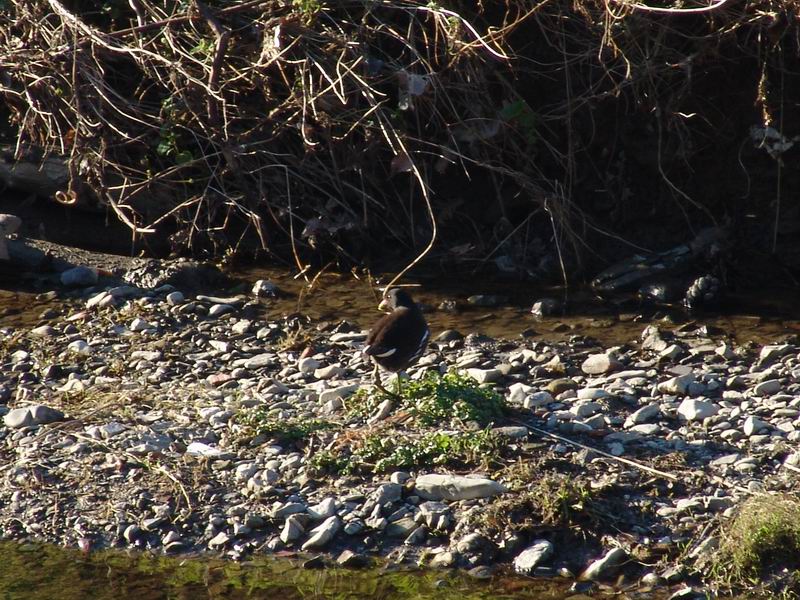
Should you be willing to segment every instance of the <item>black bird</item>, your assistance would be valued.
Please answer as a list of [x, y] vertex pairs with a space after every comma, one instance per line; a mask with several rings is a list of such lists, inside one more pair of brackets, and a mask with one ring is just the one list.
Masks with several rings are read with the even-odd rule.
[[388, 292], [378, 308], [383, 310], [391, 308], [391, 312], [381, 317], [369, 333], [363, 352], [371, 357], [376, 364], [374, 375], [377, 387], [386, 394], [394, 396], [382, 387], [378, 371], [379, 366], [387, 371], [394, 372], [402, 371], [415, 362], [425, 350], [430, 335], [430, 331], [420, 308], [415, 304], [410, 295], [401, 289], [394, 288]]

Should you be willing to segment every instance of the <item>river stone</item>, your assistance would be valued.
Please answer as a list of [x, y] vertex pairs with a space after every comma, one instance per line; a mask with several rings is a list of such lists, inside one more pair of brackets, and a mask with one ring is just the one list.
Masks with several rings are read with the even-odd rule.
[[465, 336], [456, 330], [448, 329], [439, 334], [435, 339], [436, 342], [445, 343], [462, 340]]
[[576, 403], [568, 410], [579, 419], [583, 419], [591, 416], [602, 410], [601, 404], [591, 401], [584, 401]]
[[166, 295], [165, 299], [167, 303], [171, 306], [177, 306], [183, 304], [185, 300], [185, 297], [183, 293], [179, 291], [174, 291]]
[[599, 375], [618, 370], [622, 367], [621, 363], [616, 359], [605, 353], [599, 353], [588, 356], [581, 365], [581, 369], [585, 374], [592, 375]]
[[345, 374], [345, 369], [338, 365], [335, 364], [315, 369], [314, 373], [314, 377], [317, 379], [323, 380], [340, 378]]
[[769, 424], [766, 422], [754, 416], [750, 416], [745, 419], [743, 426], [743, 430], [745, 435], [749, 437], [757, 434], [761, 431], [765, 429], [769, 428]]
[[557, 396], [565, 391], [574, 390], [579, 387], [577, 383], [571, 379], [567, 378], [563, 378], [550, 381], [545, 388], [549, 393]]
[[593, 562], [589, 565], [580, 577], [580, 579], [594, 581], [612, 576], [615, 572], [617, 567], [627, 558], [626, 552], [621, 548], [614, 548], [607, 553], [604, 557]]
[[298, 361], [297, 365], [300, 372], [304, 374], [310, 374], [320, 367], [320, 362], [312, 357], [307, 357]]
[[252, 294], [259, 298], [270, 297], [272, 298], [277, 296], [279, 291], [278, 286], [265, 280], [257, 280], [252, 289]]
[[404, 517], [387, 525], [384, 531], [386, 536], [392, 538], [405, 538], [413, 532], [417, 528], [417, 524], [412, 517]]
[[371, 564], [371, 559], [367, 555], [354, 552], [350, 550], [344, 550], [336, 559], [337, 564], [342, 567], [352, 569], [365, 568]]
[[759, 354], [758, 365], [760, 366], [764, 366], [772, 362], [788, 353], [792, 350], [792, 346], [785, 344], [780, 344], [776, 345], [767, 345], [763, 346]]
[[14, 429], [60, 421], [64, 419], [64, 414], [60, 411], [44, 405], [34, 405], [15, 409], [8, 412], [4, 417], [4, 422], [7, 427]]
[[285, 544], [289, 544], [299, 538], [305, 531], [302, 517], [296, 514], [288, 516], [285, 521], [284, 526], [279, 536], [281, 541]]
[[490, 497], [507, 491], [506, 487], [495, 481], [485, 478], [475, 478], [456, 475], [442, 474], [429, 474], [417, 477], [415, 484], [416, 493], [425, 500], [464, 500]]
[[534, 541], [533, 545], [527, 548], [514, 558], [513, 565], [516, 572], [523, 575], [531, 575], [536, 567], [550, 558], [553, 553], [553, 547], [552, 543], [546, 540], [540, 539]]
[[523, 404], [523, 408], [530, 409], [537, 408], [551, 403], [555, 401], [550, 392], [546, 391], [539, 391], [525, 397]]
[[360, 386], [359, 384], [350, 384], [323, 391], [319, 397], [319, 402], [324, 405], [334, 400], [346, 398], [356, 392]]
[[452, 514], [448, 505], [442, 502], [427, 501], [421, 504], [416, 519], [417, 522], [422, 522], [428, 527], [433, 530], [443, 531], [449, 528], [453, 519]]
[[338, 516], [332, 516], [327, 519], [319, 526], [312, 530], [312, 536], [302, 546], [303, 551], [313, 549], [317, 549], [323, 547], [330, 542], [339, 530], [341, 526], [341, 522]]
[[508, 387], [508, 399], [511, 404], [522, 404], [528, 395], [534, 392], [535, 388], [531, 386], [517, 381]]
[[779, 380], [775, 379], [772, 379], [761, 382], [755, 386], [753, 391], [755, 395], [760, 396], [769, 396], [777, 393], [781, 391], [781, 384]]
[[251, 370], [269, 366], [275, 363], [276, 359], [275, 355], [271, 353], [262, 353], [248, 359], [244, 362], [244, 367]]
[[689, 385], [696, 381], [693, 374], [686, 374], [671, 378], [666, 381], [662, 382], [657, 385], [657, 390], [662, 393], [667, 394], [673, 394], [682, 395], [686, 394]]
[[688, 421], [700, 421], [708, 417], [716, 415], [719, 410], [718, 406], [711, 402], [686, 398], [681, 403], [677, 410], [679, 415]]
[[38, 337], [53, 337], [58, 335], [58, 331], [50, 325], [43, 325], [34, 328], [30, 330], [31, 335]]
[[497, 369], [490, 369], [468, 368], [466, 371], [469, 376], [476, 380], [479, 384], [495, 382], [502, 377], [502, 372]]
[[336, 514], [337, 502], [335, 498], [331, 497], [327, 497], [317, 504], [309, 507], [307, 511], [311, 518], [316, 521], [321, 521], [330, 517]]
[[98, 273], [97, 269], [86, 266], [77, 266], [61, 273], [60, 278], [61, 284], [68, 287], [85, 287], [94, 285], [98, 280]]
[[639, 409], [627, 417], [623, 427], [630, 428], [636, 425], [644, 424], [656, 418], [661, 414], [661, 410], [659, 404], [651, 403]]

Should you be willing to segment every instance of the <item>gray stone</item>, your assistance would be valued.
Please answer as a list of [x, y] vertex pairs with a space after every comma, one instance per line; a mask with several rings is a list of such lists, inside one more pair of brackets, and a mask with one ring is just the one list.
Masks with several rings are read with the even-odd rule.
[[658, 391], [665, 394], [670, 394], [685, 395], [690, 384], [696, 381], [694, 374], [687, 374], [674, 377], [658, 384], [657, 387]]
[[756, 396], [769, 396], [780, 392], [782, 388], [780, 381], [776, 379], [771, 379], [759, 383], [755, 386], [753, 391]]
[[417, 477], [415, 484], [417, 494], [427, 500], [460, 500], [490, 497], [508, 491], [503, 485], [490, 479], [484, 478], [476, 478], [445, 474], [430, 474]]
[[61, 284], [68, 287], [86, 287], [94, 285], [98, 280], [98, 273], [97, 269], [86, 266], [77, 266], [61, 273], [60, 278]]
[[277, 359], [276, 355], [271, 353], [262, 353], [246, 360], [244, 367], [252, 370], [273, 365]]
[[653, 403], [651, 403], [639, 409], [627, 417], [624, 426], [626, 428], [630, 428], [636, 425], [644, 424], [659, 417], [661, 413], [660, 405]]
[[588, 566], [581, 576], [581, 579], [595, 581], [613, 576], [619, 566], [627, 557], [626, 552], [621, 548], [615, 548], [607, 552], [604, 557], [593, 562]]
[[268, 297], [273, 298], [277, 296], [279, 292], [278, 286], [265, 280], [257, 280], [252, 289], [252, 294], [260, 298]]
[[546, 540], [540, 539], [534, 541], [533, 545], [527, 548], [514, 558], [513, 565], [516, 572], [523, 575], [531, 575], [536, 567], [540, 566], [544, 562], [548, 560], [552, 555], [554, 550], [552, 543]]
[[45, 424], [60, 421], [64, 419], [64, 414], [60, 411], [44, 405], [34, 405], [15, 409], [8, 412], [3, 418], [6, 426], [13, 429]]
[[302, 518], [296, 514], [292, 514], [287, 517], [285, 521], [284, 526], [279, 536], [281, 541], [285, 544], [289, 544], [299, 538], [305, 531]]
[[750, 416], [745, 419], [743, 426], [743, 431], [746, 436], [750, 437], [759, 433], [763, 430], [769, 428], [769, 424], [754, 416]]
[[319, 526], [312, 530], [312, 536], [302, 546], [303, 551], [322, 548], [332, 540], [341, 527], [341, 522], [338, 516], [332, 516], [327, 519]]
[[498, 381], [502, 376], [502, 372], [497, 369], [468, 368], [466, 371], [468, 375], [474, 379], [480, 384]]
[[621, 363], [616, 359], [605, 353], [599, 353], [588, 356], [581, 365], [581, 369], [585, 374], [592, 375], [599, 375], [609, 373], [618, 370], [622, 367]]

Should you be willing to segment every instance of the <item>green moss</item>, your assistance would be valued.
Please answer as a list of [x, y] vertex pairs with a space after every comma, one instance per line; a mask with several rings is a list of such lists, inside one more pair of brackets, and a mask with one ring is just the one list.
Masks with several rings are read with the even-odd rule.
[[[429, 372], [420, 381], [404, 381], [399, 391], [401, 400], [398, 409], [407, 411], [421, 425], [427, 426], [440, 425], [452, 425], [457, 423], [476, 422], [483, 428], [501, 418], [507, 412], [507, 404], [501, 395], [489, 388], [481, 387], [475, 379], [456, 371], [451, 371], [442, 376], [434, 372]], [[360, 395], [351, 404], [357, 407], [355, 413], [364, 416], [372, 414], [387, 396], [379, 392], [371, 395], [365, 391], [360, 391]]]

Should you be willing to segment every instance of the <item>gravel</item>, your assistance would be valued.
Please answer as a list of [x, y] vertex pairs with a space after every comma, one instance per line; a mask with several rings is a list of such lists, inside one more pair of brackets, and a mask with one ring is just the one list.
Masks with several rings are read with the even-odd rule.
[[[198, 296], [166, 284], [154, 290], [93, 285], [80, 289], [83, 306], [29, 330], [4, 329], [0, 357], [0, 458], [4, 467], [0, 483], [0, 529], [6, 539], [36, 538], [71, 546], [91, 538], [93, 547], [133, 547], [173, 554], [209, 550], [238, 560], [254, 552], [321, 551], [345, 566], [364, 566], [374, 557], [471, 569], [506, 562], [522, 574], [583, 573], [584, 579], [613, 580], [619, 570], [658, 562], [658, 556], [678, 561], [691, 541], [701, 550], [691, 560], [701, 561], [715, 550], [700, 543], [717, 519], [727, 519], [752, 492], [797, 490], [795, 469], [800, 459], [800, 348], [787, 342], [760, 347], [712, 337], [702, 327], [645, 328], [640, 341], [607, 349], [580, 335], [560, 344], [526, 340], [508, 343], [451, 331], [439, 337], [409, 376], [458, 367], [499, 392], [516, 411], [492, 429], [501, 450], [501, 464], [413, 467], [372, 474], [317, 473], [309, 465], [319, 451], [335, 451], [337, 436], [360, 435], [348, 419], [360, 389], [370, 387], [371, 369], [359, 352], [366, 333], [347, 323], [317, 329], [305, 348], [282, 343], [299, 326], [295, 318], [262, 320], [247, 298]], [[612, 507], [601, 535], [579, 550], [550, 535], [524, 497], [541, 498], [544, 473], [585, 485]], [[245, 436], [241, 418], [257, 407], [278, 423], [334, 422], [339, 429], [314, 446], [267, 433]], [[396, 426], [393, 402], [387, 402], [371, 415], [367, 431]], [[268, 299], [278, 292], [262, 281], [253, 293]], [[649, 572], [649, 582], [666, 581], [659, 573]]]

